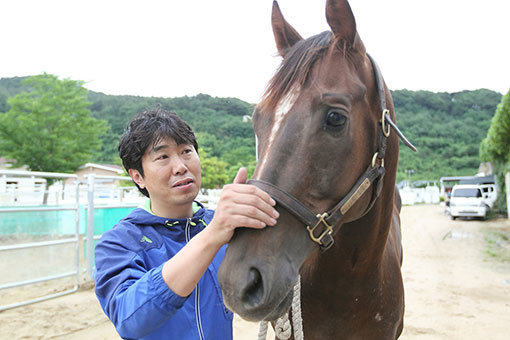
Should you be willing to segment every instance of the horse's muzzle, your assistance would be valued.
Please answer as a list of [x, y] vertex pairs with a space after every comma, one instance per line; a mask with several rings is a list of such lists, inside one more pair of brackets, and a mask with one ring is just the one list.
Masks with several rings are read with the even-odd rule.
[[[263, 276], [257, 268], [250, 268], [248, 272], [247, 279], [238, 282], [240, 288], [234, 287], [231, 289], [223, 289], [225, 304], [232, 310], [244, 319], [251, 321], [261, 321], [259, 320], [273, 321], [283, 314], [288, 311], [292, 300], [292, 288], [287, 293], [282, 294], [283, 298], [274, 298], [265, 287]], [[226, 286], [224, 283], [222, 287]]]

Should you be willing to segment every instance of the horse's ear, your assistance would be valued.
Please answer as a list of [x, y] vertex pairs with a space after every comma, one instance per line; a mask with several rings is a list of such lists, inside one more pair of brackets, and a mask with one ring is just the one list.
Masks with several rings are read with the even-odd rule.
[[356, 22], [350, 6], [347, 0], [327, 0], [326, 9], [326, 15], [327, 21], [336, 39], [345, 41], [352, 46], [354, 46], [357, 33], [356, 30]]
[[275, 39], [278, 51], [281, 56], [285, 58], [286, 51], [291, 47], [297, 42], [303, 39], [300, 35], [284, 18], [281, 12], [278, 4], [276, 0], [273, 1], [272, 14], [272, 26]]

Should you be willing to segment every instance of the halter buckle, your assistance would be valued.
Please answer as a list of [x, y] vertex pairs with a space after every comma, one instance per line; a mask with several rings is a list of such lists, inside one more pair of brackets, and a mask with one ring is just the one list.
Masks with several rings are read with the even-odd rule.
[[386, 119], [386, 115], [389, 114], [389, 110], [388, 109], [384, 109], [382, 112], [381, 124], [382, 130], [384, 136], [387, 137], [390, 135], [390, 126], [387, 122]]
[[[331, 235], [333, 231], [333, 228], [327, 223], [325, 219], [328, 217], [328, 213], [324, 212], [326, 213], [320, 214], [315, 215], [318, 219], [318, 220], [315, 225], [311, 228], [308, 225], [306, 228], [308, 231], [311, 239], [315, 242], [322, 246], [323, 245], [322, 240], [327, 234]], [[325, 228], [325, 229], [321, 234], [320, 236], [316, 237], [315, 238], [314, 231], [320, 224], [324, 224]]]
[[[371, 166], [373, 169], [376, 165], [376, 163], [378, 156], [378, 154], [380, 153], [376, 152], [373, 157], [372, 159]], [[381, 161], [381, 167], [385, 168], [384, 167], [384, 158], [380, 159]]]

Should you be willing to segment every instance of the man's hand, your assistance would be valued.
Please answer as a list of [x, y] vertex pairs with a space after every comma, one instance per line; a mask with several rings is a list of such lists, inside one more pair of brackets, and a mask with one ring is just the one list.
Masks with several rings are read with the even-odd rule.
[[209, 225], [210, 230], [214, 230], [213, 234], [217, 240], [218, 244], [222, 245], [228, 242], [231, 238], [236, 227], [246, 227], [260, 229], [266, 226], [272, 226], [276, 224], [276, 219], [280, 216], [273, 207], [276, 203], [266, 192], [252, 185], [245, 184], [247, 179], [247, 170], [244, 168], [240, 168], [234, 180], [233, 184], [226, 185], [223, 189], [213, 218]]

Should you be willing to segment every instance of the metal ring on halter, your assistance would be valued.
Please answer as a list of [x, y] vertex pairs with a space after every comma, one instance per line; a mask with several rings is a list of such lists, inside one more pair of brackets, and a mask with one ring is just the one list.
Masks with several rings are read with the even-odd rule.
[[[378, 152], [376, 152], [373, 157], [372, 159], [372, 163], [371, 164], [373, 169], [375, 167], [378, 154]], [[381, 167], [384, 167], [384, 159], [381, 159]]]
[[383, 133], [385, 137], [388, 137], [390, 134], [390, 129], [391, 129], [390, 125], [386, 123], [386, 117], [385, 119], [386, 114], [389, 114], [389, 110], [387, 109], [386, 109], [382, 111], [382, 113], [381, 124]]

